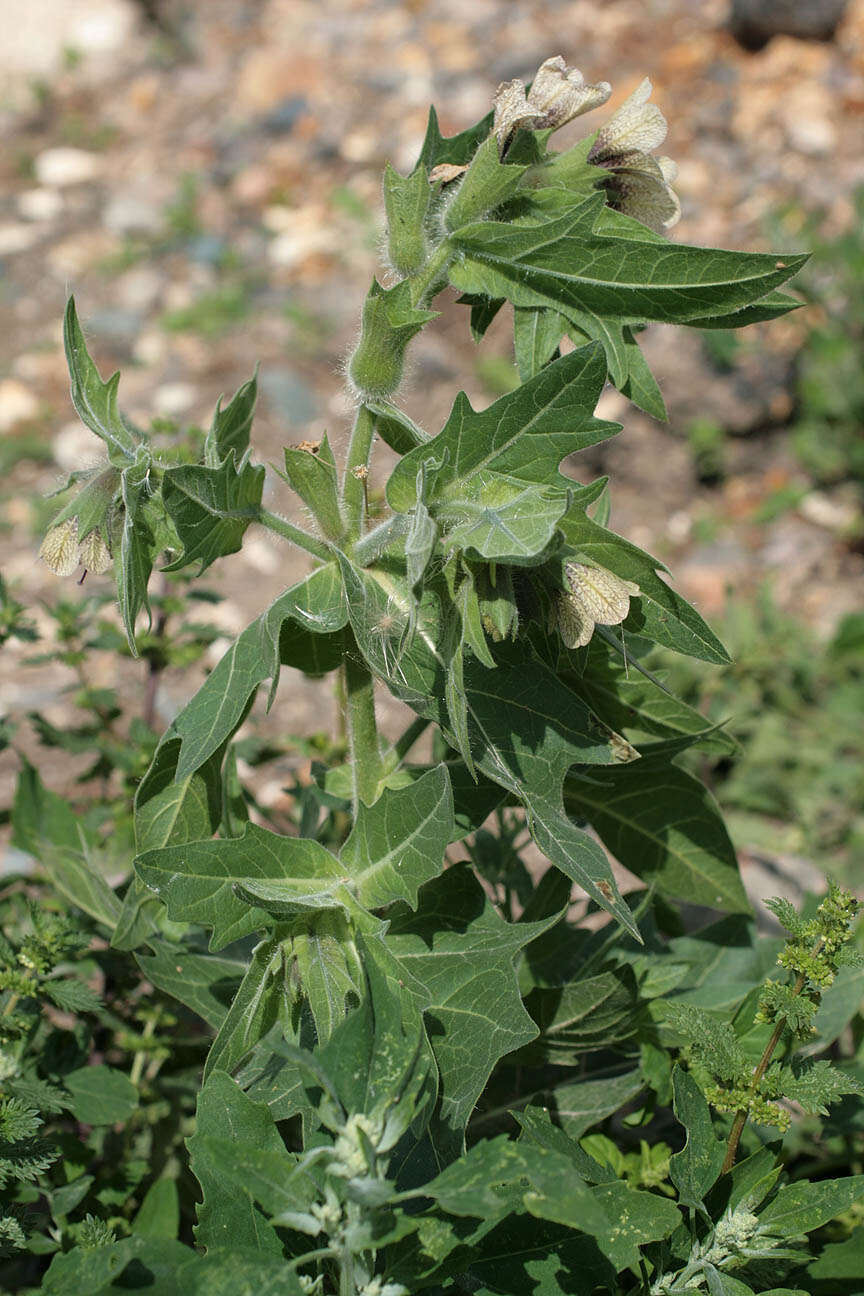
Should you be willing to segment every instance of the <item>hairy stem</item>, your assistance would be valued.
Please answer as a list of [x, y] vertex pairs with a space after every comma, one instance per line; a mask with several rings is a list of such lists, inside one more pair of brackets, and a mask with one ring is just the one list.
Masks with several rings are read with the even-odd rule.
[[362, 533], [366, 511], [366, 475], [371, 451], [375, 425], [374, 415], [366, 405], [361, 405], [358, 409], [347, 452], [342, 489], [343, 516], [349, 541], [357, 540]]
[[302, 549], [324, 561], [329, 560], [332, 556], [330, 548], [326, 543], [317, 539], [298, 527], [268, 510], [261, 508], [258, 514], [257, 521], [275, 533], [287, 539]]
[[[167, 613], [163, 605], [158, 614], [154, 630], [156, 648], [148, 657], [144, 704], [142, 717], [146, 726], [152, 730], [156, 728], [156, 702], [160, 678], [165, 666], [164, 656], [159, 646], [164, 638], [167, 624]], [[162, 595], [167, 595], [169, 588], [167, 578], [162, 578]]]
[[432, 253], [423, 267], [410, 280], [411, 299], [414, 307], [422, 307], [438, 290], [442, 285], [447, 265], [453, 254], [453, 248], [449, 240], [445, 238]]
[[[755, 1096], [760, 1082], [765, 1074], [785, 1028], [787, 1019], [784, 1015], [776, 1022], [775, 1027], [755, 1070], [748, 1091], [748, 1099]], [[748, 1115], [748, 1108], [741, 1108], [736, 1113], [730, 1133], [721, 1173], [728, 1173], [734, 1165], [740, 1140]], [[797, 977], [792, 990], [793, 997], [797, 997], [803, 988], [807, 977], [802, 973]]]
[[373, 676], [367, 666], [353, 655], [345, 657], [344, 667], [347, 729], [353, 781], [353, 809], [356, 817], [360, 801], [371, 806], [376, 798], [383, 771], [375, 713]]

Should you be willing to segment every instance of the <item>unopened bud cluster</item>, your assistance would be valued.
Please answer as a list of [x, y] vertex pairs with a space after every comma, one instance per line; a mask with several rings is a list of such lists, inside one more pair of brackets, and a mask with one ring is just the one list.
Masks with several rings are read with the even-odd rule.
[[670, 159], [651, 156], [666, 135], [666, 122], [658, 107], [648, 102], [652, 86], [646, 79], [593, 138], [562, 153], [546, 152], [546, 135], [538, 136], [534, 152], [520, 153], [520, 132], [550, 132], [606, 103], [613, 91], [607, 81], [590, 84], [559, 55], [544, 60], [528, 89], [520, 79], [501, 84], [494, 97], [492, 128], [468, 161], [421, 164], [408, 176], [400, 176], [388, 163], [383, 183], [388, 261], [399, 282], [389, 289], [374, 281], [363, 309], [361, 336], [346, 366], [350, 385], [361, 401], [372, 402], [392, 397], [402, 380], [406, 348], [411, 338], [431, 316], [423, 306], [446, 281], [450, 236], [471, 223], [488, 218], [515, 197], [530, 199], [537, 188], [603, 189], [609, 205], [659, 231], [667, 230], [680, 217], [680, 205], [670, 186], [676, 171]]

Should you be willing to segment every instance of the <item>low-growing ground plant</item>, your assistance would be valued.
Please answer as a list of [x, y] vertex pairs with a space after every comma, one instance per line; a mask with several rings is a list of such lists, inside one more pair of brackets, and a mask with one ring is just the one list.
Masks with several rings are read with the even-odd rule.
[[[119, 411], [117, 374], [103, 383], [70, 301], [65, 332], [75, 408], [106, 449], [102, 467], [80, 478], [43, 542], [42, 556], [60, 576], [113, 571], [128, 650], [155, 658], [171, 634], [147, 631], [152, 571], [202, 573], [261, 525], [309, 554], [311, 570], [248, 625], [158, 741], [143, 776], [127, 761], [123, 789], [137, 781], [131, 844], [119, 790], [113, 817], [80, 815], [24, 765], [13, 812], [15, 843], [35, 858], [51, 885], [20, 879], [1, 956], [3, 1240], [16, 1285], [52, 1294], [138, 1288], [165, 1296], [318, 1293], [325, 1296], [483, 1293], [672, 1296], [856, 1291], [864, 1280], [863, 1175], [810, 1158], [804, 1173], [783, 1148], [800, 1115], [858, 1102], [861, 978], [851, 937], [857, 902], [835, 885], [799, 913], [781, 899], [774, 908], [789, 935], [760, 938], [716, 802], [680, 761], [689, 750], [730, 751], [730, 738], [670, 692], [644, 662], [655, 645], [718, 665], [729, 660], [720, 640], [669, 583], [662, 565], [610, 529], [608, 483], [580, 480], [578, 452], [622, 431], [594, 414], [606, 382], [658, 417], [664, 404], [637, 342], [648, 320], [729, 330], [794, 309], [781, 288], [805, 258], [701, 249], [666, 241], [678, 213], [671, 162], [653, 155], [666, 133], [647, 81], [598, 130], [564, 152], [549, 146], [558, 126], [604, 104], [611, 91], [550, 58], [530, 85], [501, 85], [487, 118], [446, 139], [433, 112], [416, 169], [384, 172], [388, 272], [371, 284], [347, 374], [357, 416], [340, 464], [327, 437], [285, 449], [283, 481], [308, 510], [303, 528], [261, 504], [266, 470], [252, 461], [255, 378], [217, 408], [197, 462], [164, 454]], [[343, 698], [347, 751], [336, 742], [293, 794], [293, 820], [282, 832], [265, 825], [241, 779], [240, 732], [262, 687], [278, 713], [281, 671], [335, 677]], [[476, 340], [509, 302], [520, 385], [480, 411], [460, 392], [441, 431], [419, 427], [396, 403], [411, 338], [434, 321], [437, 296], [456, 288]], [[369, 520], [370, 457], [379, 438], [395, 452], [383, 520]], [[383, 685], [405, 705], [405, 731], [386, 742], [378, 728], [375, 691]], [[631, 870], [623, 890], [611, 856]]]
[[734, 658], [731, 666], [718, 668], [660, 650], [651, 659], [650, 666], [670, 688], [716, 723], [725, 721], [739, 745], [736, 751], [692, 752], [687, 765], [704, 774], [725, 813], [733, 842], [769, 856], [804, 857], [842, 882], [854, 885], [864, 843], [864, 658], [864, 613], [847, 613], [825, 643], [801, 617], [779, 610], [767, 586], [751, 602], [732, 598], [720, 624], [723, 640]]

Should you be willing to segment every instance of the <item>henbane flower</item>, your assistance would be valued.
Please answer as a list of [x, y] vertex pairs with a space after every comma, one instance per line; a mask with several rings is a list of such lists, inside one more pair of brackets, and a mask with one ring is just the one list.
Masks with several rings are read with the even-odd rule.
[[117, 499], [120, 475], [114, 468], [108, 468], [96, 476], [57, 517], [48, 531], [40, 548], [39, 555], [56, 575], [69, 577], [79, 566], [98, 575], [105, 572], [112, 566], [111, 537], [117, 506]]
[[540, 67], [527, 94], [523, 82], [517, 79], [500, 84], [493, 101], [494, 111], [493, 129], [502, 155], [517, 129], [557, 129], [569, 121], [607, 102], [612, 90], [608, 82], [588, 84], [579, 70], [567, 67], [561, 55], [547, 59]]
[[641, 222], [658, 233], [670, 228], [680, 219], [680, 203], [670, 185], [678, 172], [674, 162], [666, 157], [654, 158], [651, 154], [666, 138], [667, 123], [660, 109], [649, 101], [652, 83], [646, 78], [599, 131], [588, 153], [588, 162], [610, 173], [603, 183], [607, 191], [609, 205]]
[[613, 625], [623, 623], [629, 612], [630, 598], [641, 594], [637, 584], [623, 579], [603, 568], [570, 561], [565, 564], [564, 573], [567, 589], [559, 593], [554, 608], [557, 627], [566, 646], [573, 649], [587, 645], [594, 633], [595, 625]]

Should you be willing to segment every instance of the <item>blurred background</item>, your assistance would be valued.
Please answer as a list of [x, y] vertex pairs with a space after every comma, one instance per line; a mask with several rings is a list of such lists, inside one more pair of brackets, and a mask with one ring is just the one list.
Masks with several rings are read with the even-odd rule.
[[[170, 442], [195, 439], [221, 393], [230, 394], [260, 363], [260, 403], [253, 441], [259, 461], [277, 462], [281, 445], [328, 435], [341, 446], [351, 417], [339, 375], [380, 250], [380, 175], [384, 162], [412, 169], [433, 101], [448, 135], [483, 116], [499, 81], [530, 75], [552, 53], [614, 87], [610, 107], [567, 127], [572, 137], [595, 128], [646, 74], [670, 125], [664, 150], [678, 162], [683, 218], [672, 239], [750, 249], [814, 249], [811, 263], [793, 286], [807, 305], [794, 315], [738, 334], [650, 330], [645, 346], [668, 400], [670, 423], [660, 426], [610, 389], [600, 412], [626, 424], [616, 441], [581, 457], [577, 472], [612, 475], [613, 527], [669, 564], [679, 587], [724, 636], [737, 661], [725, 672], [669, 657], [655, 664], [713, 719], [729, 719], [741, 753], [699, 765], [726, 810], [744, 864], [854, 880], [864, 836], [864, 0], [566, 0], [407, 0], [0, 0], [4, 37], [0, 49], [0, 544], [3, 550], [0, 811], [6, 819], [20, 750], [40, 757], [46, 782], [75, 801], [119, 779], [127, 793], [140, 775], [124, 738], [132, 725], [161, 731], [245, 623], [306, 569], [306, 559], [260, 533], [204, 580], [210, 593], [185, 620], [162, 588], [154, 638], [142, 663], [124, 656], [108, 577], [58, 581], [35, 557], [45, 526], [59, 506], [48, 494], [95, 457], [95, 440], [73, 416], [60, 337], [62, 310], [71, 290], [103, 376], [120, 367], [122, 408]], [[403, 404], [430, 431], [438, 430], [458, 386], [480, 407], [516, 384], [504, 312], [480, 349], [469, 344], [464, 309], [451, 303], [415, 345]], [[327, 687], [292, 678], [267, 721], [251, 729], [245, 756], [261, 810], [272, 822], [307, 774], [315, 745], [289, 737], [325, 728], [333, 707]], [[268, 505], [290, 514], [293, 506], [274, 475]]]

